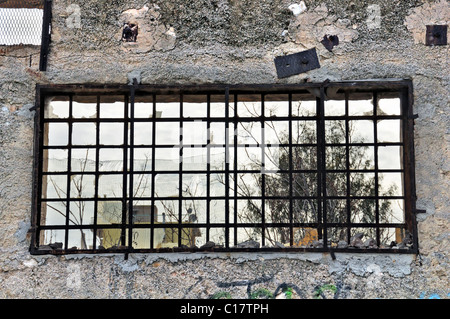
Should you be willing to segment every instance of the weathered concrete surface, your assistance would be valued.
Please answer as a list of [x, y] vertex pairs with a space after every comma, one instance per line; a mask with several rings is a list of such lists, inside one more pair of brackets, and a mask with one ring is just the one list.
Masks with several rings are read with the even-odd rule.
[[[54, 0], [52, 41], [47, 72], [38, 72], [39, 48], [0, 48], [0, 298], [210, 298], [224, 292], [236, 298], [249, 298], [249, 291], [264, 288], [280, 297], [283, 284], [292, 285], [295, 298], [314, 298], [323, 286], [330, 284], [336, 289], [318, 296], [330, 298], [449, 298], [449, 191], [450, 186], [449, 115], [449, 46], [428, 47], [423, 44], [426, 23], [448, 24], [448, 1], [396, 0], [359, 1], [341, 0], [304, 1], [307, 9], [296, 16], [288, 7], [296, 1], [175, 0], [85, 1]], [[406, 78], [414, 80], [414, 111], [419, 115], [415, 127], [416, 170], [418, 207], [427, 211], [418, 217], [420, 255], [336, 254], [336, 260], [325, 254], [213, 254], [130, 255], [128, 261], [122, 256], [32, 256], [28, 253], [31, 206], [33, 113], [28, 110], [34, 103], [35, 83], [128, 83], [131, 76], [137, 73], [144, 84], [255, 83], [297, 83], [302, 81], [355, 80], [378, 78]], [[279, 55], [297, 52], [312, 47], [318, 50], [321, 68], [281, 80], [277, 79], [273, 59]], [[141, 24], [137, 43], [120, 42], [122, 24], [132, 16]], [[339, 35], [340, 43], [330, 52], [319, 42], [327, 33]]]

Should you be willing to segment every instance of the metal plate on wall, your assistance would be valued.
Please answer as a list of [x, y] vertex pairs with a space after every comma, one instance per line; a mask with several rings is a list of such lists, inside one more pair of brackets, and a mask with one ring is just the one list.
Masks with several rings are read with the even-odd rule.
[[293, 54], [283, 56], [279, 56], [275, 58], [275, 64], [278, 78], [283, 78], [302, 73], [318, 68], [320, 68], [318, 57], [315, 48]]

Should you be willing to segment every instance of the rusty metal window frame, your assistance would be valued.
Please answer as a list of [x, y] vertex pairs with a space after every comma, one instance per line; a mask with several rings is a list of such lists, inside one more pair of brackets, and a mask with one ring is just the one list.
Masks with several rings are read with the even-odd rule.
[[[105, 253], [125, 253], [180, 252], [195, 252], [199, 251], [222, 252], [244, 251], [251, 252], [273, 251], [282, 252], [319, 252], [418, 253], [418, 244], [416, 220], [413, 128], [414, 124], [412, 82], [408, 80], [367, 81], [310, 83], [287, 85], [230, 85], [182, 86], [131, 85], [37, 85], [36, 92], [35, 137], [35, 153], [31, 240], [30, 253], [36, 254]], [[225, 222], [218, 224], [210, 221], [210, 203], [212, 199], [209, 189], [211, 172], [209, 162], [206, 170], [190, 172], [206, 174], [208, 186], [206, 196], [200, 199], [207, 201], [206, 222], [182, 224], [181, 219], [182, 212], [181, 203], [183, 199], [181, 178], [185, 171], [180, 160], [179, 169], [174, 173], [180, 176], [179, 203], [179, 222], [170, 227], [180, 232], [184, 229], [206, 229], [206, 238], [208, 242], [210, 230], [217, 227], [223, 228], [225, 232], [224, 246], [185, 247], [178, 236], [178, 247], [166, 248], [154, 248], [154, 230], [163, 227], [155, 223], [153, 217], [149, 223], [133, 224], [133, 215], [126, 212], [133, 211], [133, 149], [137, 147], [133, 140], [135, 124], [143, 120], [134, 118], [136, 98], [140, 96], [152, 96], [153, 109], [152, 114], [156, 114], [157, 96], [177, 96], [181, 118], [169, 119], [152, 117], [144, 121], [153, 124], [152, 143], [149, 143], [155, 159], [155, 124], [174, 121], [183, 127], [183, 123], [196, 120], [206, 121], [208, 130], [213, 122], [223, 123], [227, 129], [237, 128], [237, 122], [246, 120], [228, 112], [241, 94], [258, 96], [264, 111], [264, 97], [269, 94], [283, 94], [289, 97], [289, 116], [277, 119], [289, 122], [289, 143], [285, 146], [289, 148], [289, 168], [286, 172], [290, 178], [289, 195], [280, 197], [288, 201], [291, 212], [289, 221], [282, 223], [268, 222], [264, 219], [265, 201], [264, 189], [265, 173], [261, 173], [263, 194], [249, 197], [261, 200], [262, 218], [259, 223], [240, 223], [237, 218], [237, 202], [236, 179], [231, 178], [238, 173], [237, 162], [226, 161], [225, 167], [221, 173], [225, 174], [225, 189], [234, 189], [234, 193], [226, 191], [220, 199], [224, 201]], [[125, 118], [113, 120], [124, 123], [123, 163], [130, 163], [121, 173], [123, 177], [122, 212], [122, 222], [118, 225], [97, 225], [97, 209], [95, 204], [93, 224], [77, 225], [70, 224], [67, 213], [65, 225], [41, 225], [41, 204], [47, 200], [42, 197], [42, 179], [48, 172], [43, 171], [43, 154], [45, 150], [62, 148], [68, 151], [68, 170], [57, 174], [67, 176], [69, 190], [70, 176], [75, 173], [70, 171], [70, 154], [74, 147], [71, 143], [71, 132], [73, 123], [82, 122], [100, 123], [99, 110], [101, 96], [123, 95]], [[375, 167], [371, 170], [377, 182], [378, 174], [384, 171], [394, 171], [402, 174], [403, 194], [391, 198], [402, 200], [404, 204], [404, 222], [388, 224], [379, 222], [379, 202], [378, 183], [375, 181], [375, 195], [360, 197], [376, 200], [376, 220], [372, 223], [353, 223], [350, 219], [350, 209], [347, 204], [347, 221], [335, 224], [327, 221], [327, 200], [336, 198], [349, 201], [355, 198], [350, 195], [348, 186], [346, 195], [335, 197], [326, 194], [326, 175], [330, 173], [325, 164], [327, 148], [335, 146], [345, 147], [347, 151], [346, 167], [338, 172], [347, 175], [347, 187], [350, 173], [348, 151], [353, 144], [349, 141], [348, 128], [345, 142], [338, 145], [327, 143], [325, 137], [325, 121], [334, 119], [344, 121], [347, 127], [351, 119], [363, 119], [376, 122], [383, 119], [395, 119], [401, 122], [401, 141], [394, 144], [402, 147], [402, 167], [397, 170], [380, 170], [377, 165], [377, 150], [381, 143], [377, 142], [377, 125], [374, 125], [374, 142], [369, 144], [375, 149]], [[293, 221], [292, 212], [293, 203], [296, 198], [292, 190], [293, 169], [292, 158], [292, 147], [305, 145], [292, 143], [292, 122], [299, 119], [310, 121], [316, 125], [317, 143], [312, 146], [317, 147], [317, 167], [315, 171], [318, 191], [315, 197], [318, 206], [317, 221], [310, 223], [297, 223]], [[94, 235], [91, 248], [73, 249], [67, 246], [69, 230], [93, 230], [117, 228], [121, 231], [121, 245], [109, 248], [100, 247]], [[347, 229], [347, 244], [350, 240], [352, 230], [358, 228], [371, 228], [376, 230], [376, 246], [371, 248], [339, 247], [329, 242], [329, 230], [335, 227]], [[64, 147], [44, 146], [44, 125], [53, 122], [68, 123], [69, 137], [68, 145]], [[97, 98], [97, 117], [93, 119], [75, 119], [71, 118], [73, 98], [79, 95], [91, 95]], [[292, 116], [292, 94], [314, 94], [317, 112], [313, 117], [301, 118]], [[183, 96], [207, 95], [207, 118], [183, 118]], [[66, 96], [69, 101], [69, 119], [49, 119], [44, 116], [46, 99], [53, 96]], [[386, 228], [399, 228], [411, 235], [411, 241], [407, 247], [381, 247], [380, 230]], [[372, 96], [373, 111], [371, 115], [351, 116], [348, 111], [349, 94], [363, 93]], [[319, 238], [327, 245], [302, 247], [293, 245], [293, 231], [295, 227], [312, 227], [317, 229]], [[377, 95], [394, 91], [400, 98], [401, 113], [397, 115], [377, 114]], [[237, 230], [242, 227], [255, 227], [261, 230], [261, 247], [255, 248], [237, 245]], [[272, 227], [284, 227], [289, 229], [289, 246], [266, 247], [265, 232]], [[339, 92], [345, 95], [345, 114], [338, 116], [326, 116], [325, 105], [329, 92]], [[151, 233], [149, 248], [133, 248], [132, 229], [148, 229]], [[52, 229], [62, 231], [66, 234], [62, 246], [44, 244], [40, 238], [43, 231]], [[224, 96], [225, 115], [218, 120], [211, 117], [210, 108], [211, 96], [216, 94]], [[95, 147], [96, 151], [96, 169], [92, 174], [95, 179], [95, 196], [91, 199], [96, 205], [99, 200], [98, 191], [98, 177], [105, 172], [99, 172], [99, 135], [97, 127]], [[156, 171], [152, 160], [151, 178], [153, 186], [151, 196], [147, 199], [154, 204], [156, 199], [154, 190], [155, 176], [161, 172]], [[231, 149], [231, 141], [227, 138], [225, 144], [227, 158], [238, 148]], [[251, 120], [261, 121], [262, 129], [267, 118], [262, 110], [260, 116]], [[77, 200], [67, 196], [63, 201]], [[264, 153], [264, 148], [271, 145], [260, 145]], [[180, 157], [184, 149], [180, 146]]]

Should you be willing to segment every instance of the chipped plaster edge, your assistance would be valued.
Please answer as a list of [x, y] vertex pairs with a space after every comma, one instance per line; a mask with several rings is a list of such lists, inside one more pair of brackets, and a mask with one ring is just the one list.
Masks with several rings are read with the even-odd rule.
[[[343, 253], [335, 253], [335, 259], [332, 259], [330, 253], [316, 253], [312, 252], [302, 253], [264, 252], [258, 253], [235, 252], [231, 253], [223, 252], [212, 253], [208, 252], [188, 253], [178, 253], [159, 253], [152, 254], [134, 253], [130, 253], [127, 260], [124, 258], [124, 254], [82, 254], [66, 255], [59, 257], [67, 260], [101, 258], [106, 257], [113, 258], [115, 264], [121, 268], [124, 272], [130, 272], [139, 270], [141, 264], [149, 265], [160, 260], [164, 260], [171, 263], [175, 263], [200, 260], [203, 259], [217, 259], [228, 260], [237, 264], [255, 261], [266, 261], [284, 259], [303, 261], [315, 264], [322, 264], [328, 267], [329, 274], [340, 274], [346, 272], [351, 272], [359, 276], [366, 276], [375, 272], [380, 273], [386, 273], [394, 277], [404, 277], [411, 274], [411, 268], [417, 255], [411, 254], [385, 254], [367, 253], [363, 254]], [[39, 258], [46, 258], [42, 256]]]

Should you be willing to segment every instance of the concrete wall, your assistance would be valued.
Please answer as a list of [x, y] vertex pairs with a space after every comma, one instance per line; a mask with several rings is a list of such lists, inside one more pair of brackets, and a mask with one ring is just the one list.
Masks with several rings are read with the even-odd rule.
[[[425, 46], [426, 24], [449, 24], [450, 6], [447, 0], [378, 0], [366, 1], [330, 0], [304, 1], [307, 10], [288, 9], [301, 2], [282, 0], [205, 0], [105, 1], [53, 0], [52, 40], [47, 72], [39, 72], [39, 47], [0, 48], [0, 298], [208, 298], [223, 294], [237, 298], [248, 298], [259, 289], [284, 297], [283, 287], [291, 286], [295, 298], [449, 298], [449, 191], [450, 184], [449, 115], [449, 46]], [[298, 83], [303, 81], [354, 80], [381, 78], [404, 78], [413, 80], [415, 105], [413, 111], [419, 115], [415, 128], [417, 207], [427, 212], [418, 216], [420, 255], [372, 254], [337, 254], [335, 261], [328, 254], [314, 253], [280, 254], [247, 253], [221, 254], [131, 254], [126, 261], [122, 255], [31, 256], [28, 251], [31, 207], [33, 144], [33, 111], [35, 84], [102, 83], [128, 83], [130, 77], [137, 77], [145, 84], [254, 83]], [[314, 47], [318, 50], [321, 67], [304, 74], [278, 80], [273, 60], [277, 56], [301, 51]], [[138, 21], [141, 29], [137, 43], [120, 42], [122, 23], [131, 16]], [[340, 42], [330, 53], [320, 42], [325, 34], [338, 34]]]

